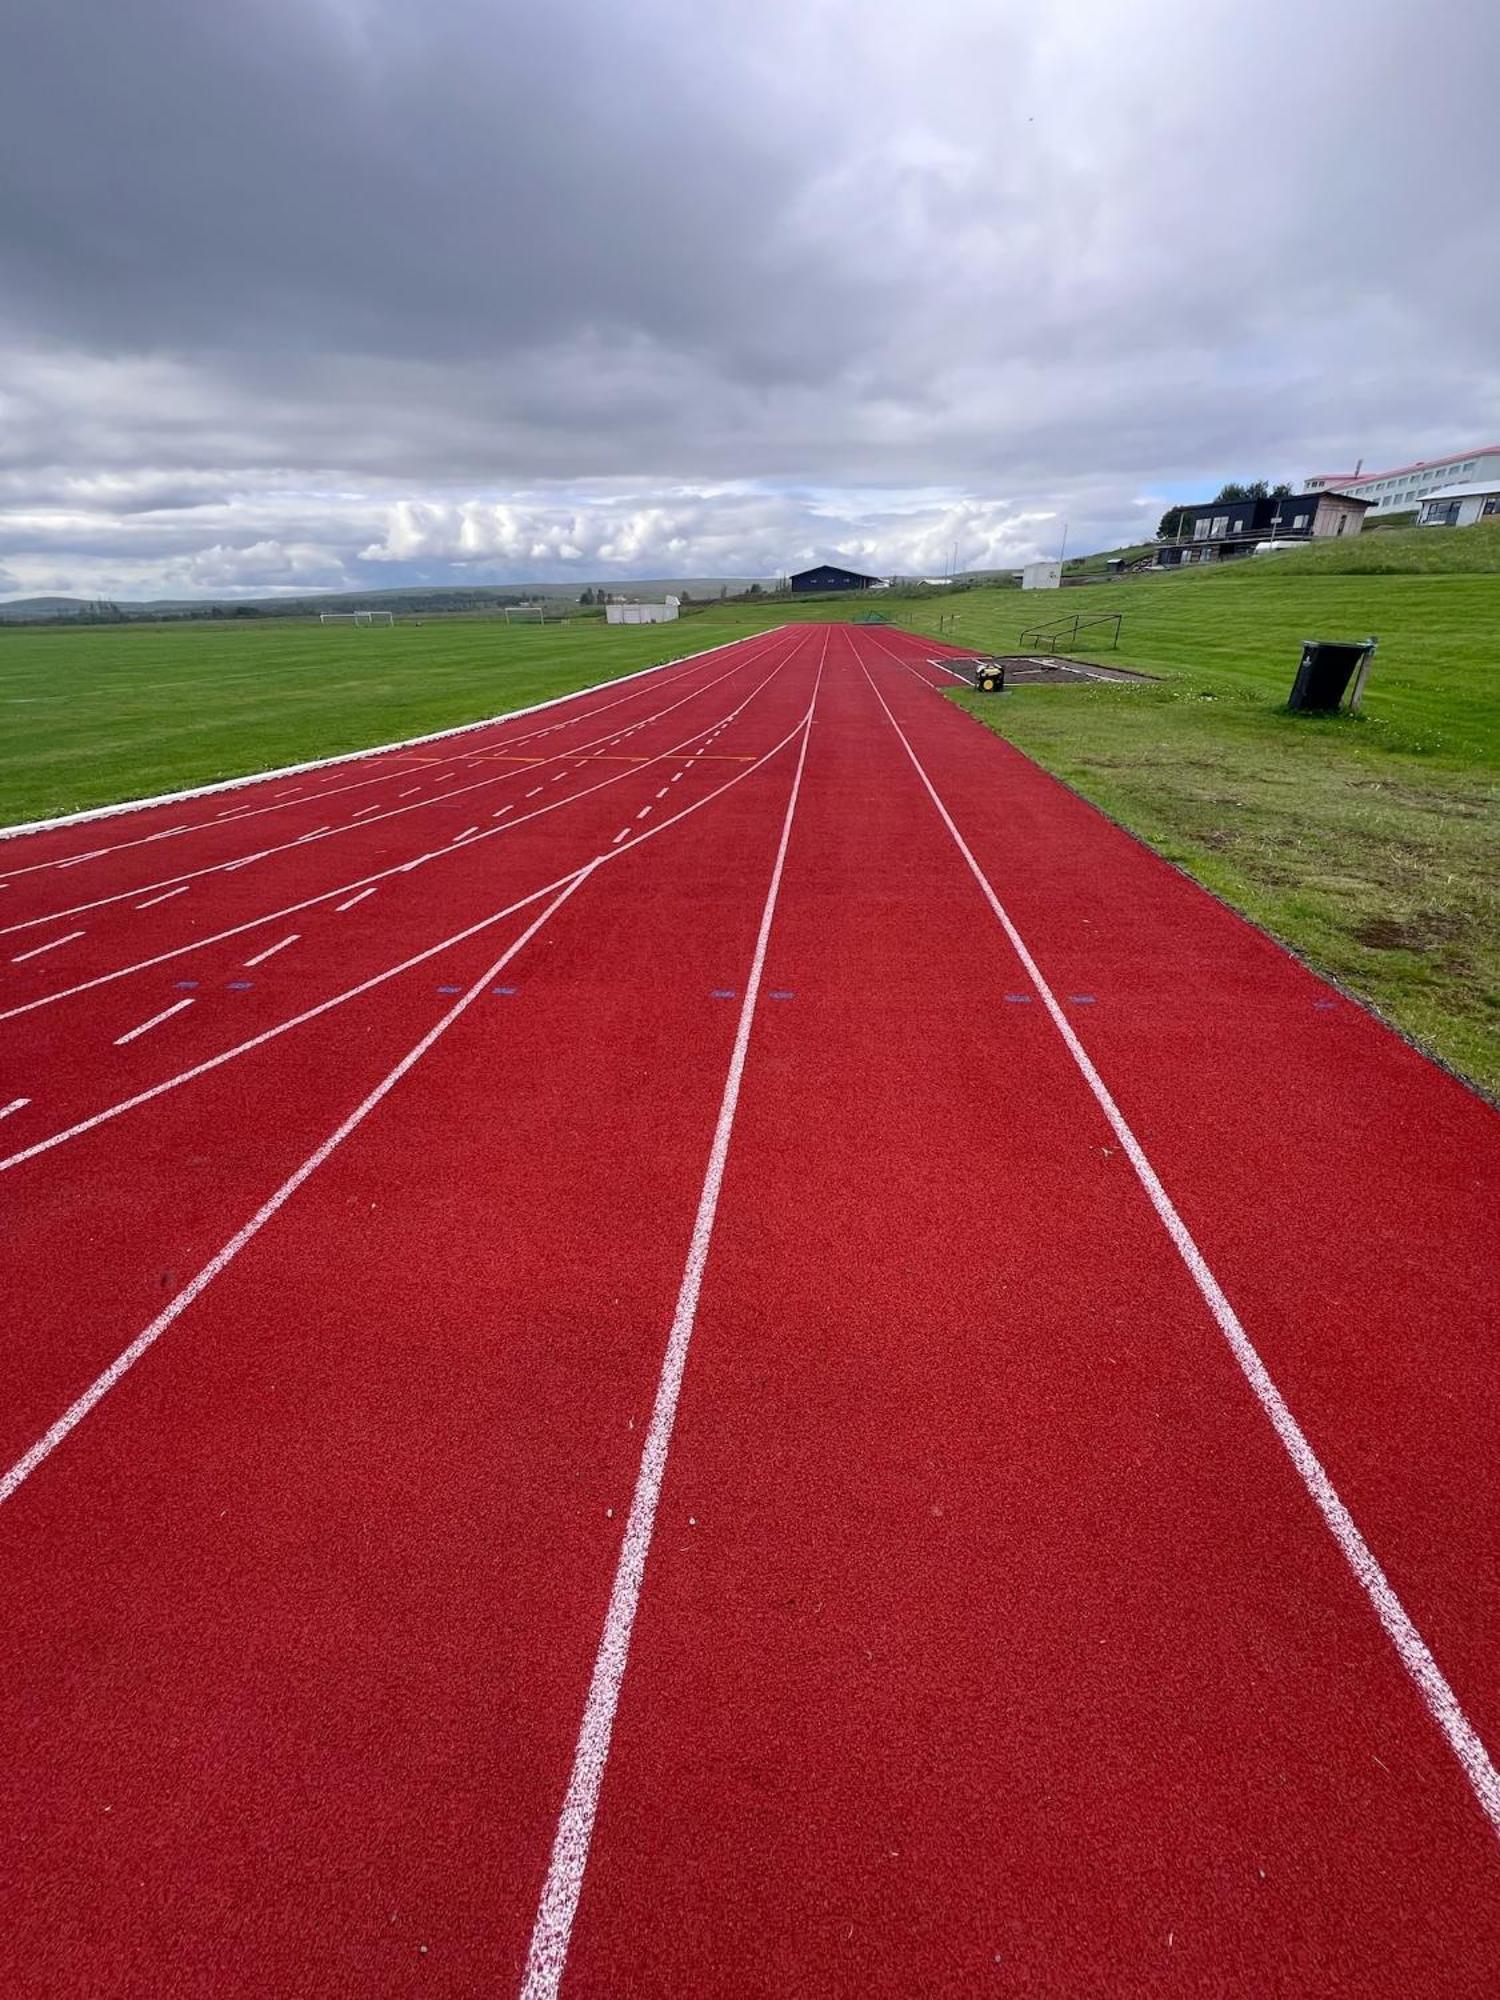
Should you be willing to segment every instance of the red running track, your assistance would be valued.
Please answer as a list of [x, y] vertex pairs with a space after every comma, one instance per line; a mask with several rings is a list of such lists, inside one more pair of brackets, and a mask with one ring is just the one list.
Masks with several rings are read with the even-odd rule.
[[1497, 1609], [1493, 1229], [1500, 1149], [1490, 1109], [935, 693], [937, 649], [873, 628], [793, 627], [447, 741], [0, 845], [0, 1198], [5, 1201], [0, 1575], [4, 1575], [2, 1987], [23, 1995], [1483, 1994], [1500, 1983]]

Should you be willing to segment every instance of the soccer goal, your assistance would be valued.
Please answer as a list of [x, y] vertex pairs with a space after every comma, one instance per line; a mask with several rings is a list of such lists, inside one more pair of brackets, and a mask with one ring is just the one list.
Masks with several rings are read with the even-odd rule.
[[505, 622], [509, 624], [513, 622], [528, 623], [547, 623], [546, 607], [542, 605], [503, 606]]
[[319, 613], [319, 622], [323, 625], [351, 624], [356, 625], [380, 625], [393, 626], [395, 622], [394, 614], [389, 611], [362, 610], [342, 613]]

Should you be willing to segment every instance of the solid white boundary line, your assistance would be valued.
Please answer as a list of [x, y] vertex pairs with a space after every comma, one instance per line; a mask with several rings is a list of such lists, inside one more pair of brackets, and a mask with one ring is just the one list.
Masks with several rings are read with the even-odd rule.
[[589, 1689], [571, 1773], [533, 1929], [521, 2000], [554, 2000], [561, 1982], [584, 1875], [666, 1464], [732, 1133], [753, 1020], [800, 789], [827, 642], [826, 636], [764, 906], [681, 1285]]
[[267, 782], [339, 764], [363, 760], [504, 723], [572, 701], [605, 688], [618, 686], [673, 666], [686, 664], [739, 644], [787, 630], [787, 620], [774, 627], [652, 665], [611, 679], [589, 684], [562, 695], [462, 724], [386, 743], [169, 792], [0, 827], [0, 840], [70, 826]]
[[577, 872], [530, 925], [374, 1088], [322, 1144], [290, 1175], [264, 1204], [175, 1297], [157, 1318], [101, 1373], [36, 1443], [0, 1479], [0, 1505], [7, 1501], [174, 1322], [216, 1278], [466, 1010], [552, 916], [592, 874], [598, 862], [591, 862]]
[[1147, 1196], [1287, 1454], [1464, 1773], [1493, 1831], [1500, 1835], [1500, 1777], [1485, 1746], [1289, 1408], [1129, 1125], [1125, 1120], [1015, 926], [958, 829], [905, 734], [866, 668], [862, 669], [927, 792], [1023, 966], [1079, 1070], [1125, 1152]]

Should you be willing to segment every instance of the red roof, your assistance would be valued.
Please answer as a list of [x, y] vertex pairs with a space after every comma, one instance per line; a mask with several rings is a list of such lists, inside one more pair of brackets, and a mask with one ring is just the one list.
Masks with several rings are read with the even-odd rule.
[[1492, 455], [1500, 455], [1500, 444], [1483, 447], [1470, 448], [1429, 461], [1417, 461], [1397, 467], [1369, 472], [1343, 472], [1335, 474], [1315, 474], [1310, 477], [1326, 480], [1341, 480], [1363, 484], [1386, 478], [1396, 477], [1421, 470], [1433, 470], [1469, 459]]

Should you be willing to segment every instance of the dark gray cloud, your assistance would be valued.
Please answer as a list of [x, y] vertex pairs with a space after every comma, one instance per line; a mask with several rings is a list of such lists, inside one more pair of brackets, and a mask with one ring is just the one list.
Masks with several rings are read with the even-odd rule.
[[768, 0], [751, 15], [720, 0], [555, 0], [546, 8], [412, 0], [122, 0], [108, 9], [61, 3], [12, 10], [0, 72], [0, 554], [11, 589], [212, 590], [428, 574], [765, 573], [835, 546], [890, 566], [925, 568], [957, 537], [963, 562], [1018, 560], [1053, 538], [1064, 516], [1092, 540], [1134, 533], [1155, 502], [1241, 471], [1282, 475], [1466, 444], [1500, 430], [1500, 369], [1494, 338], [1500, 251], [1487, 132], [1500, 25], [1492, 0], [1452, 0], [1434, 17], [1397, 0], [1278, 1], [1240, 12], [1083, 0], [1047, 7], [972, 0]]

